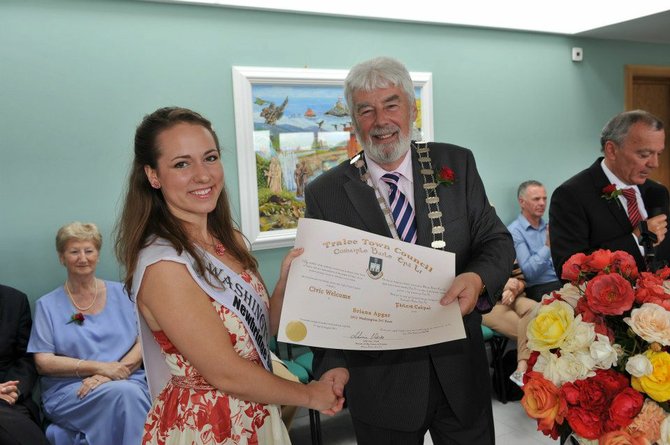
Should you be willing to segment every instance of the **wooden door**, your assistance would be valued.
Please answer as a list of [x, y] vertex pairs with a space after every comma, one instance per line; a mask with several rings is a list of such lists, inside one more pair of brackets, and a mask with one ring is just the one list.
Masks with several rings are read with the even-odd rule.
[[625, 70], [625, 110], [642, 109], [648, 111], [660, 118], [664, 122], [666, 135], [666, 147], [661, 157], [658, 168], [651, 175], [653, 179], [670, 188], [670, 151], [669, 147], [670, 127], [670, 67], [647, 66], [641, 65], [626, 65]]

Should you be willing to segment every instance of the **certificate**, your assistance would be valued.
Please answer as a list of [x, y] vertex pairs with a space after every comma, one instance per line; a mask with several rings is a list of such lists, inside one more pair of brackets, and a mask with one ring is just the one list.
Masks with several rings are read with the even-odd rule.
[[288, 279], [281, 316], [278, 339], [283, 342], [334, 349], [363, 350], [379, 350], [411, 348], [464, 338], [465, 332], [458, 302], [443, 306], [438, 303], [455, 278], [455, 254], [412, 244], [325, 221], [303, 218], [298, 223], [295, 246], [305, 248], [304, 253], [292, 262]]

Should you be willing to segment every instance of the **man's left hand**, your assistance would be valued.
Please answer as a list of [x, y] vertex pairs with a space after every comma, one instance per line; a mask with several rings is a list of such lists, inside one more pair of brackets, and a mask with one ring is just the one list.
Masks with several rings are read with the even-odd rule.
[[466, 315], [473, 311], [476, 306], [479, 296], [483, 288], [483, 282], [479, 275], [473, 272], [466, 272], [456, 276], [452, 284], [440, 301], [440, 304], [445, 306], [457, 299], [462, 316]]

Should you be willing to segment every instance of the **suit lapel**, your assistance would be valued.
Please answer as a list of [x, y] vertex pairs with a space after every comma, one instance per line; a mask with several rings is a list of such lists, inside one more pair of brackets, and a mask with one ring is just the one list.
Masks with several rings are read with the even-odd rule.
[[[630, 231], [632, 228], [631, 224], [623, 205], [619, 199], [610, 199], [600, 198], [606, 201], [606, 205], [613, 217], [620, 225], [624, 229]], [[591, 167], [589, 170], [595, 187], [600, 195], [602, 195], [602, 191], [604, 187], [610, 184], [609, 180], [602, 169], [601, 164], [602, 158], [599, 158]]]
[[350, 180], [344, 184], [344, 190], [360, 218], [362, 219], [365, 226], [364, 230], [381, 235], [390, 237], [392, 236], [386, 223], [385, 217], [377, 200], [374, 189], [369, 186], [360, 179], [359, 172], [357, 168], [352, 165], [346, 170], [346, 175]]

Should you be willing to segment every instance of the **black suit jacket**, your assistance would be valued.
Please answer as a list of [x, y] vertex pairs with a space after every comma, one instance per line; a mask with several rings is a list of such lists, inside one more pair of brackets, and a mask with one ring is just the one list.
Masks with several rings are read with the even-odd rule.
[[[315, 350], [315, 366], [317, 375], [335, 367], [346, 367], [351, 375], [346, 391], [350, 414], [365, 423], [391, 429], [410, 431], [418, 429], [424, 420], [428, 402], [429, 374], [432, 361], [445, 394], [460, 423], [468, 425], [490, 405], [489, 372], [481, 331], [481, 315], [476, 311], [464, 317], [467, 338], [414, 349], [360, 352], [353, 351]], [[440, 185], [438, 191], [445, 230], [446, 250], [456, 253], [456, 273], [475, 272], [481, 277], [492, 300], [496, 300], [510, 273], [515, 254], [511, 237], [489, 203], [470, 150], [447, 144], [430, 144], [434, 169], [448, 167], [455, 171], [456, 183], [450, 186]], [[307, 207], [306, 216], [333, 222], [385, 236], [391, 236], [373, 189], [359, 179], [359, 170], [347, 161], [324, 173], [307, 186], [305, 196]], [[428, 246], [432, 240], [430, 222], [416, 153], [411, 150], [418, 244]]]
[[[633, 228], [625, 210], [619, 199], [604, 199], [602, 189], [610, 183], [601, 167], [602, 158], [598, 158], [594, 164], [568, 180], [555, 190], [552, 196], [549, 212], [550, 237], [552, 258], [558, 276], [561, 276], [562, 266], [573, 254], [581, 252], [587, 254], [599, 249], [619, 250], [626, 251], [634, 257], [639, 270], [646, 270], [644, 258], [632, 234]], [[651, 205], [646, 199], [651, 189], [656, 195], [665, 196], [665, 204], [669, 201], [666, 187], [648, 179], [639, 187], [648, 212]], [[666, 237], [656, 249], [657, 259], [664, 261], [670, 260], [670, 237]], [[667, 203], [662, 213], [668, 214]]]
[[39, 422], [39, 409], [32, 399], [32, 390], [37, 378], [37, 374], [32, 355], [26, 352], [32, 324], [29, 302], [25, 294], [11, 287], [0, 285], [0, 382], [15, 380], [19, 381], [20, 396], [16, 403], [25, 406], [31, 413], [35, 420]]

